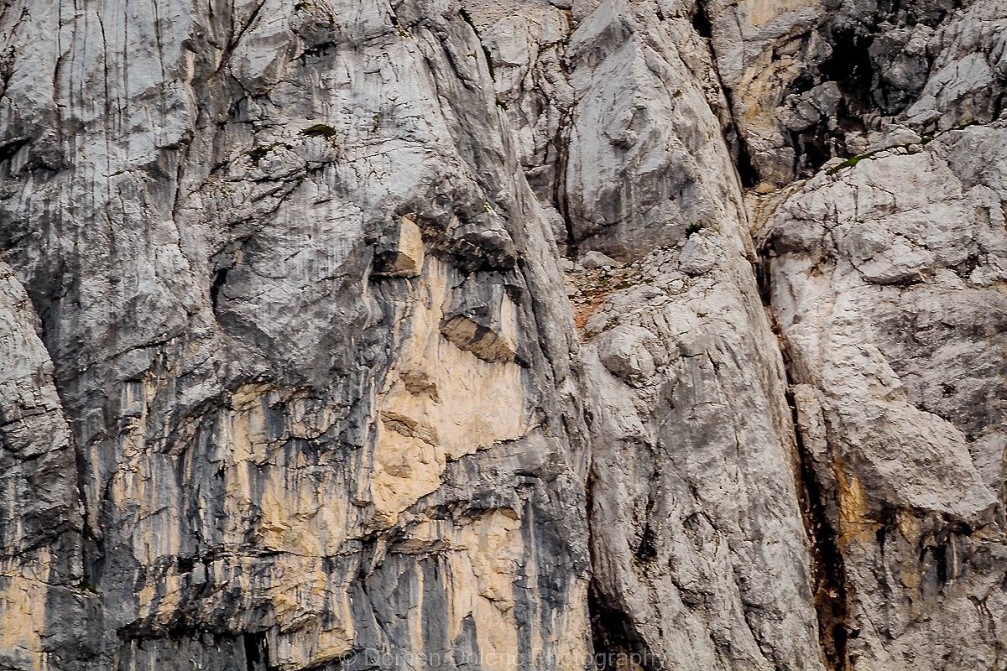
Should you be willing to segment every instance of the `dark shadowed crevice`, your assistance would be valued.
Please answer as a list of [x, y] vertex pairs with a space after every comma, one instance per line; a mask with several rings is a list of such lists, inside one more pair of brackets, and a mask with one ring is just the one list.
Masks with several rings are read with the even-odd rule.
[[624, 610], [616, 606], [599, 591], [593, 583], [589, 593], [588, 603], [591, 626], [595, 671], [623, 671], [630, 669], [637, 671], [664, 671], [664, 666], [656, 657], [632, 626], [629, 616]]
[[[787, 399], [792, 411], [795, 425], [795, 437], [800, 463], [801, 481], [799, 491], [802, 507], [802, 518], [812, 540], [811, 551], [812, 567], [814, 574], [814, 601], [818, 615], [819, 635], [822, 648], [830, 668], [839, 671], [847, 669], [847, 645], [849, 637], [848, 614], [844, 560], [837, 541], [837, 533], [829, 519], [826, 508], [826, 495], [816, 475], [800, 431], [796, 429], [797, 411], [792, 393], [788, 391]], [[789, 358], [785, 351], [784, 359], [788, 367], [788, 387], [790, 383]]]
[[227, 280], [228, 268], [224, 268], [216, 271], [210, 290], [210, 295], [213, 312], [217, 314], [219, 297], [222, 288]]
[[[734, 102], [730, 89], [725, 84], [720, 74], [719, 67], [714, 67], [718, 85], [725, 98], [727, 105], [726, 111], [730, 118], [730, 127], [725, 140], [735, 165], [741, 185], [746, 189], [755, 187], [759, 182], [758, 174], [751, 159], [749, 148], [735, 117]], [[704, 0], [699, 0], [696, 5], [692, 19], [692, 24], [698, 35], [706, 39], [710, 54], [711, 60], [714, 64], [718, 63], [717, 53], [712, 40], [712, 27]]]
[[746, 141], [735, 124], [735, 130], [736, 140], [735, 144], [736, 148], [734, 152], [736, 169], [742, 186], [747, 189], [755, 187], [759, 181], [758, 173], [751, 159], [751, 156]]
[[845, 97], [855, 107], [860, 109], [850, 110], [855, 113], [867, 111], [874, 107], [872, 103], [876, 79], [870, 49], [874, 39], [873, 35], [864, 34], [853, 28], [837, 27], [832, 29], [828, 38], [833, 50], [832, 55], [819, 65], [819, 70], [824, 80], [837, 82]]
[[[596, 671], [664, 671], [665, 667], [636, 629], [631, 614], [592, 579], [588, 595], [588, 608], [592, 640], [593, 664], [590, 668]], [[588, 512], [589, 534], [588, 545], [590, 549], [592, 567], [597, 565], [594, 549], [593, 509], [593, 490], [596, 485], [596, 476], [591, 474], [586, 485], [586, 504]], [[646, 543], [653, 543], [653, 538], [648, 541], [648, 530], [653, 537], [653, 533], [648, 527], [644, 532], [641, 548]], [[644, 548], [644, 553], [649, 554], [650, 548]], [[636, 553], [639, 560], [639, 546]]]
[[[565, 232], [565, 240], [557, 240], [557, 244], [563, 244], [559, 251], [563, 256], [570, 257], [575, 255], [578, 243], [575, 226], [570, 210], [570, 203], [566, 184], [569, 168], [569, 135], [572, 122], [572, 109], [563, 112], [553, 141], [556, 153], [555, 162], [556, 168], [553, 183], [552, 203], [563, 220]], [[562, 66], [565, 76], [569, 79], [572, 75], [564, 59], [561, 59]]]
[[834, 117], [822, 116], [817, 122], [802, 130], [789, 132], [789, 144], [795, 151], [794, 174], [799, 177], [812, 177], [833, 157], [845, 158], [849, 156], [846, 146], [847, 135], [852, 132], [864, 133], [867, 129], [862, 117], [872, 110], [884, 107], [880, 103], [884, 95], [879, 86], [879, 79], [871, 50], [875, 38], [861, 27], [845, 25], [821, 29], [822, 38], [833, 47], [832, 54], [817, 66], [817, 72], [805, 71], [788, 86], [785, 95], [799, 95], [810, 91], [823, 82], [836, 82], [842, 95], [836, 107]]
[[19, 150], [29, 142], [29, 138], [22, 138], [20, 139], [13, 140], [4, 144], [0, 144], [0, 162], [6, 161], [11, 159], [16, 155]]
[[817, 173], [833, 156], [845, 157], [847, 153], [841, 143], [843, 135], [840, 130], [835, 137], [830, 133], [827, 123], [822, 122], [803, 132], [790, 132], [790, 144], [795, 150], [795, 162], [794, 171], [796, 175], [810, 177]]
[[797, 490], [802, 519], [810, 542], [810, 556], [813, 575], [813, 596], [817, 613], [820, 645], [829, 668], [835, 671], [845, 671], [848, 667], [847, 644], [851, 634], [848, 624], [848, 599], [845, 581], [844, 559], [838, 543], [838, 535], [828, 513], [830, 491], [823, 487], [815, 470], [814, 462], [799, 430], [798, 411], [793, 392], [795, 382], [792, 354], [771, 309], [771, 285], [770, 262], [766, 255], [768, 247], [759, 248], [760, 260], [757, 270], [758, 286], [772, 329], [777, 337], [784, 364], [787, 386], [786, 398], [791, 411], [799, 468]]
[[701, 37], [708, 39], [712, 37], [712, 26], [705, 6], [703, 2], [697, 2], [695, 10], [692, 19], [692, 24], [694, 28]]
[[948, 583], [948, 564], [947, 547], [943, 545], [939, 545], [931, 549], [936, 566], [936, 573], [937, 583], [940, 587]]
[[482, 40], [481, 34], [476, 24], [467, 9], [464, 6], [459, 8], [459, 13], [461, 17], [472, 29], [479, 43], [484, 56], [491, 79], [495, 81], [495, 66], [492, 54], [490, 50]]
[[[837, 671], [848, 670], [847, 648], [850, 632], [847, 623], [847, 599], [844, 562], [838, 544], [836, 531], [829, 519], [827, 493], [817, 477], [811, 457], [798, 430], [798, 417], [793, 395], [789, 390], [794, 384], [792, 360], [771, 309], [770, 273], [769, 260], [765, 255], [768, 249], [759, 248], [760, 260], [755, 269], [759, 292], [773, 330], [780, 344], [788, 386], [787, 399], [791, 411], [799, 467], [797, 487], [801, 515], [810, 543], [809, 551], [813, 576], [813, 597], [818, 617], [819, 643], [828, 668]], [[721, 82], [721, 88], [727, 100], [732, 122], [731, 137], [724, 138], [732, 151], [739, 180], [744, 188], [754, 188], [760, 179], [734, 113], [734, 105], [729, 89]], [[840, 63], [838, 58], [831, 64], [837, 79], [841, 78], [859, 94], [869, 96], [874, 71], [868, 57], [865, 65], [863, 58], [867, 56], [867, 45], [857, 45], [862, 47], [861, 58], [853, 63]], [[795, 148], [802, 147], [808, 156], [804, 160], [816, 170], [830, 158], [834, 150], [834, 145], [823, 124], [821, 129], [813, 127], [808, 135], [791, 138]], [[592, 590], [590, 602], [592, 629], [596, 653], [611, 648], [605, 616], [611, 614], [598, 599], [598, 594]], [[700, 35], [709, 36], [710, 24], [704, 5], [700, 0], [692, 23]], [[860, 118], [843, 108], [844, 116], [851, 118], [845, 125], [854, 127]], [[716, 52], [710, 42], [711, 55], [716, 63]]]
[[244, 671], [269, 671], [270, 667], [267, 666], [268, 654], [268, 645], [264, 633], [246, 633], [242, 635], [242, 645], [245, 658], [245, 667]]
[[650, 524], [648, 522], [644, 529], [637, 547], [634, 553], [638, 561], [645, 562], [650, 562], [657, 558], [656, 536]]

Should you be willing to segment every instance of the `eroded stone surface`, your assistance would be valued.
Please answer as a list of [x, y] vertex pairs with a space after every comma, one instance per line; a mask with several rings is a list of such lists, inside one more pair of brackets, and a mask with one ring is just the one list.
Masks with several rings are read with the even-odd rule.
[[12, 1], [0, 9], [0, 668], [56, 671], [469, 669], [502, 670], [1006, 669], [1003, 380], [1006, 236], [1003, 1], [688, 0], [159, 0], [146, 4]]
[[[390, 669], [436, 657], [483, 665], [498, 651], [511, 667], [581, 668], [587, 655], [587, 542], [580, 410], [572, 387], [569, 310], [546, 297], [563, 294], [546, 218], [525, 180], [476, 34], [452, 2], [268, 2], [260, 3], [159, 2], [143, 10], [111, 3], [5, 7], [2, 18], [9, 51], [3, 87], [3, 253], [32, 300], [19, 299], [11, 337], [35, 340], [15, 348], [3, 384], [31, 399], [39, 421], [71, 421], [72, 435], [47, 430], [46, 496], [36, 504], [46, 524], [67, 536], [58, 564], [44, 539], [33, 541], [45, 556], [12, 564], [3, 631], [16, 669], [315, 668], [367, 668], [366, 654], [391, 655]], [[443, 335], [442, 317], [471, 304], [469, 287], [499, 287], [485, 326], [497, 339], [471, 338], [466, 350]], [[35, 509], [18, 504], [2, 518], [34, 535]], [[63, 622], [93, 628], [57, 656], [42, 653], [63, 644]], [[52, 354], [62, 407], [45, 376], [45, 350]], [[536, 458], [496, 455], [503, 445], [528, 445]], [[12, 449], [27, 451], [39, 439], [16, 431]], [[43, 350], [30, 324], [40, 315]], [[12, 553], [21, 541], [12, 536], [3, 546]], [[548, 456], [548, 480], [536, 462]]]
[[1004, 254], [1007, 243], [1001, 203], [1007, 197], [997, 167], [1004, 165], [1004, 130], [998, 126], [946, 132], [918, 152], [896, 151], [812, 180], [783, 206], [769, 227], [771, 298], [788, 343], [796, 380], [804, 385], [797, 397], [805, 443], [813, 454], [815, 474], [828, 494], [828, 516], [843, 556], [851, 633], [847, 654], [852, 668], [1004, 668], [1005, 567], [1001, 559], [1005, 544], [1002, 514], [1004, 437], [1001, 419], [1004, 394]]

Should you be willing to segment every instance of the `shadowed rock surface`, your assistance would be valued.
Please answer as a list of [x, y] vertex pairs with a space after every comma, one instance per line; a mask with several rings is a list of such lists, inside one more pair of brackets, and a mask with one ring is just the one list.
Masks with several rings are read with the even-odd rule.
[[0, 17], [0, 669], [44, 671], [343, 671], [440, 669], [458, 671], [865, 671], [1007, 669], [1007, 431], [1007, 128], [1001, 118], [1007, 93], [1007, 3], [997, 0], [208, 0], [6, 0]]

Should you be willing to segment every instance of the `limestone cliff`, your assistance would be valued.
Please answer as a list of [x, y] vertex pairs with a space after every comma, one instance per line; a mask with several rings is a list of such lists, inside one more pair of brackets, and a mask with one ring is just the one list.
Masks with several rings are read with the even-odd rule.
[[1007, 670], [1007, 120], [1007, 0], [0, 0], [0, 670], [67, 671], [589, 671]]

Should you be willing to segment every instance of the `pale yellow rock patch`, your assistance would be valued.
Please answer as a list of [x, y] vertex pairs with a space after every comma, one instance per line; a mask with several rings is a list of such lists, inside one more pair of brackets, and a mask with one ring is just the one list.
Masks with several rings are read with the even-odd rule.
[[[443, 556], [446, 564], [445, 587], [448, 593], [447, 632], [449, 640], [459, 636], [466, 618], [471, 616], [475, 624], [478, 648], [482, 657], [482, 667], [490, 671], [517, 671], [518, 649], [517, 626], [515, 616], [515, 580], [519, 577], [524, 550], [520, 531], [522, 522], [512, 511], [495, 510], [477, 518], [465, 518], [458, 522], [431, 520], [422, 522], [410, 530], [406, 547], [418, 551], [422, 548], [435, 550]], [[421, 641], [418, 628], [413, 641]], [[418, 609], [413, 623], [419, 625]], [[418, 595], [423, 593], [421, 584], [417, 590]]]
[[[398, 334], [403, 340], [396, 350], [401, 352], [388, 374], [377, 404], [376, 441], [371, 489], [378, 523], [386, 525], [423, 496], [436, 490], [447, 462], [505, 440], [513, 440], [527, 433], [527, 422], [521, 367], [511, 361], [490, 362], [458, 347], [440, 333], [444, 310], [451, 298], [451, 267], [433, 257], [427, 257], [422, 278], [411, 287], [412, 294], [408, 302], [400, 306], [401, 321]], [[496, 322], [506, 341], [517, 343], [517, 318], [513, 306], [502, 308]]]
[[819, 0], [747, 0], [739, 4], [739, 14], [748, 26], [755, 28], [768, 24], [781, 15], [789, 12], [806, 8], [817, 7], [821, 4]]
[[40, 633], [46, 630], [45, 606], [48, 587], [45, 581], [48, 579], [51, 557], [47, 549], [41, 549], [37, 554], [37, 558], [29, 568], [12, 565], [0, 566], [0, 577], [5, 578], [6, 588], [0, 591], [0, 649], [10, 654], [20, 652], [26, 661], [30, 660], [32, 670], [41, 671], [48, 666], [43, 664], [43, 656]]

